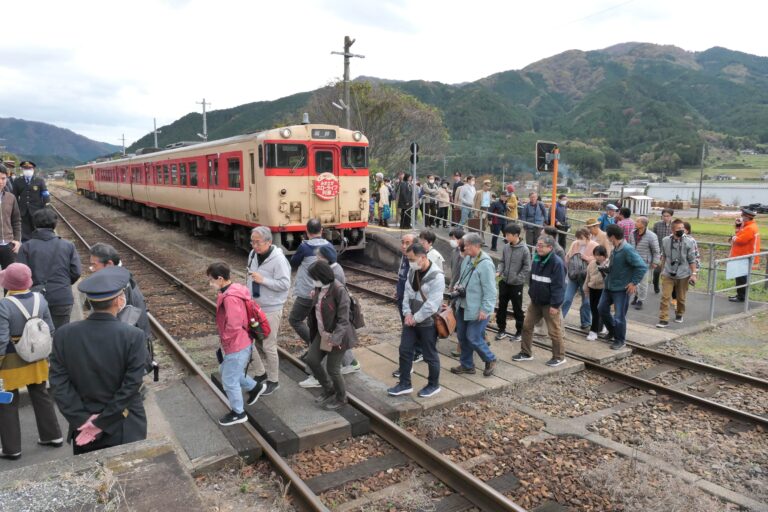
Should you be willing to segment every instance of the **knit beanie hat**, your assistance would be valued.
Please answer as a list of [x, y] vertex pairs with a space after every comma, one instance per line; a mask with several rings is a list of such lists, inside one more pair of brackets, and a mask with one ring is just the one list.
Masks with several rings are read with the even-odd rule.
[[31, 270], [27, 265], [20, 263], [12, 263], [0, 272], [0, 285], [7, 290], [26, 290], [32, 287], [33, 282]]

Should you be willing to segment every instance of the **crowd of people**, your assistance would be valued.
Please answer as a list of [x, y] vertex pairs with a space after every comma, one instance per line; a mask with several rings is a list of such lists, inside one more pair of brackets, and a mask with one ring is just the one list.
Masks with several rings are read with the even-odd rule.
[[[661, 299], [657, 328], [668, 327], [672, 307], [675, 322], [683, 322], [688, 289], [696, 283], [701, 265], [699, 250], [689, 224], [665, 209], [661, 220], [650, 227], [648, 218], [610, 204], [599, 218], [588, 219], [567, 248], [564, 237], [569, 228], [566, 196], [560, 196], [553, 226], [545, 226], [548, 213], [535, 192], [530, 195], [517, 222], [518, 205], [513, 189], [493, 198], [488, 181], [477, 192], [472, 175], [463, 182], [457, 172], [452, 188], [431, 176], [421, 189], [428, 199], [423, 206], [427, 227], [420, 232], [405, 231], [401, 237], [401, 259], [394, 293], [401, 322], [399, 363], [392, 373], [397, 382], [386, 392], [393, 397], [411, 394], [413, 365], [423, 361], [428, 367], [427, 385], [418, 391], [418, 397], [429, 398], [441, 391], [437, 323], [448, 309], [455, 320], [458, 364], [449, 369], [454, 374], [476, 374], [475, 354], [479, 357], [485, 378], [494, 375], [498, 360], [485, 333], [496, 311], [496, 343], [508, 338], [521, 344], [513, 362], [533, 361], [532, 338], [537, 326], [545, 323], [553, 350], [547, 365], [555, 367], [565, 363], [564, 321], [577, 294], [581, 297], [579, 323], [589, 341], [605, 339], [615, 351], [625, 346], [628, 308], [643, 309], [651, 283]], [[73, 244], [56, 235], [57, 214], [49, 207], [44, 181], [34, 176], [34, 163], [23, 162], [24, 175], [7, 187], [8, 171], [0, 165], [0, 282], [6, 293], [0, 304], [0, 378], [14, 400], [0, 406], [0, 458], [18, 459], [22, 454], [18, 391], [26, 386], [33, 406], [41, 446], [59, 447], [69, 440], [76, 454], [146, 438], [147, 424], [143, 403], [143, 380], [148, 373], [157, 372], [146, 304], [139, 287], [113, 246], [99, 242], [90, 248], [89, 269], [92, 274], [77, 284], [91, 312], [83, 321], [69, 322], [75, 302], [71, 288], [82, 276], [81, 262]], [[316, 400], [319, 407], [335, 411], [347, 403], [345, 375], [362, 370], [354, 354], [361, 307], [349, 293], [335, 247], [324, 237], [320, 219], [309, 219], [304, 241], [290, 258], [274, 245], [269, 227], [253, 227], [245, 280], [235, 283], [229, 264], [217, 260], [205, 269], [209, 285], [217, 293], [216, 321], [220, 342], [219, 358], [221, 379], [231, 410], [218, 421], [225, 426], [246, 422], [245, 406], [279, 390], [278, 338], [286, 303], [293, 294], [287, 322], [305, 346], [306, 377], [299, 386], [322, 389]], [[410, 228], [411, 180], [404, 174], [393, 191], [381, 175], [376, 193], [381, 225], [388, 225], [395, 196], [401, 208], [401, 227]], [[750, 255], [761, 251], [754, 211], [743, 208], [732, 239], [732, 256]], [[27, 361], [15, 347], [23, 342], [30, 317], [42, 323], [50, 341], [50, 356]], [[491, 219], [492, 251], [502, 244], [498, 264], [488, 254], [482, 233], [464, 228], [478, 210]], [[450, 225], [450, 252], [445, 258], [434, 246], [438, 236], [431, 228]], [[738, 275], [734, 302], [745, 301], [746, 275]], [[59, 428], [54, 403], [68, 423], [66, 437]], [[515, 329], [506, 329], [510, 302]], [[461, 206], [449, 221], [447, 214], [452, 202]], [[527, 308], [523, 307], [525, 289], [529, 298]]]

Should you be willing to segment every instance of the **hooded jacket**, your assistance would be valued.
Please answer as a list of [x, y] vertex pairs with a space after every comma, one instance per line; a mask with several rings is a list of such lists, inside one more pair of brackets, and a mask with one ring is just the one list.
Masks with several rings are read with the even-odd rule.
[[263, 282], [258, 286], [259, 296], [254, 298], [264, 312], [270, 313], [282, 310], [283, 306], [287, 299], [290, 287], [291, 267], [281, 248], [272, 245], [272, 251], [263, 263], [259, 264], [256, 253], [252, 250], [248, 258], [248, 272], [245, 285], [249, 291], [253, 291], [251, 272], [259, 272], [263, 277]]
[[243, 285], [238, 283], [231, 283], [224, 292], [220, 292], [217, 297], [216, 322], [220, 337], [222, 350], [225, 354], [229, 354], [241, 351], [251, 344], [251, 340], [248, 334], [247, 327], [248, 322], [245, 301], [251, 299], [250, 291]]
[[429, 326], [434, 324], [433, 315], [439, 311], [442, 304], [445, 287], [445, 278], [443, 272], [431, 261], [427, 272], [419, 282], [420, 291], [414, 290], [413, 285], [416, 273], [413, 269], [409, 270], [408, 275], [402, 309], [403, 317], [412, 314], [417, 325], [420, 326]]
[[529, 289], [529, 296], [533, 304], [542, 305], [549, 305], [550, 307], [559, 308], [562, 304], [564, 298], [566, 271], [563, 260], [552, 251], [544, 259], [537, 255], [533, 258], [531, 270]]
[[464, 321], [477, 321], [481, 310], [489, 316], [494, 310], [498, 294], [495, 277], [495, 268], [493, 261], [489, 255], [482, 251], [476, 258], [466, 257], [461, 265], [461, 276], [458, 284], [465, 287], [467, 295], [459, 300], [459, 306], [464, 308]]
[[304, 240], [300, 245], [296, 252], [291, 258], [290, 263], [291, 267], [298, 267], [293, 293], [293, 296], [310, 299], [313, 288], [313, 281], [308, 274], [308, 269], [316, 260], [315, 252], [318, 247], [322, 245], [331, 244], [324, 238], [318, 237]]
[[531, 268], [531, 257], [530, 252], [524, 240], [521, 239], [516, 245], [506, 244], [503, 251], [502, 261], [498, 264], [497, 271], [504, 282], [509, 285], [522, 285], [528, 280]]

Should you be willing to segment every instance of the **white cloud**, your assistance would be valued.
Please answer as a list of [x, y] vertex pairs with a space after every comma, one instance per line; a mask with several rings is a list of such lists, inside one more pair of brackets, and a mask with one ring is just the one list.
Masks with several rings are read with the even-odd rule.
[[0, 115], [55, 123], [98, 140], [115, 143], [124, 132], [130, 142], [151, 131], [153, 116], [161, 126], [201, 107], [195, 103], [204, 97], [219, 109], [259, 100], [268, 100], [319, 87], [342, 75], [342, 58], [329, 53], [340, 50], [345, 34], [357, 39], [352, 51], [366, 56], [352, 61], [352, 76], [367, 75], [398, 79], [424, 79], [452, 83], [472, 81], [502, 70], [515, 69], [569, 49], [593, 50], [628, 41], [673, 44], [694, 52], [717, 46], [768, 56], [767, 40], [759, 36], [768, 11], [768, 3], [737, 0], [724, 4], [709, 4], [688, 0], [673, 2], [658, 0], [604, 0], [535, 2], [432, 0], [339, 0], [272, 2], [181, 0], [138, 0], [128, 3], [75, 0], [64, 2], [48, 1], [4, 3], [3, 20], [34, 20], [34, 23], [7, 23], [0, 44]]

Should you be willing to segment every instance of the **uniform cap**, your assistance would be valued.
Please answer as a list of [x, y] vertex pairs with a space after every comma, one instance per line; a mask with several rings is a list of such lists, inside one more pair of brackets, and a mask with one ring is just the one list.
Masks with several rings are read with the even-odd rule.
[[606, 209], [613, 210], [618, 210], [619, 208], [615, 205], [611, 203], [606, 206]]
[[130, 278], [130, 272], [123, 267], [111, 266], [103, 269], [93, 274], [81, 282], [78, 286], [79, 291], [85, 294], [88, 299], [92, 301], [104, 301], [113, 299], [122, 293], [124, 289], [128, 286]]
[[36, 168], [36, 164], [34, 162], [27, 160], [23, 160], [25, 161], [21, 161], [19, 165], [22, 168]]

